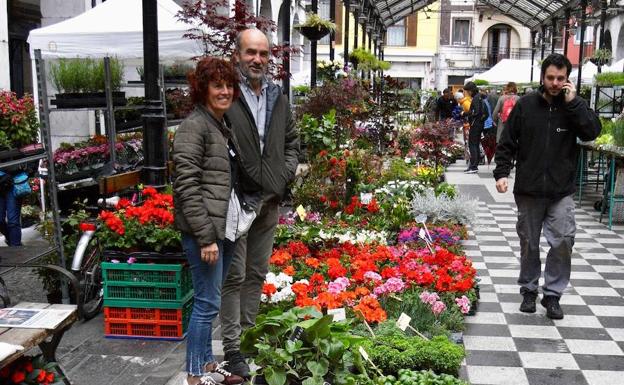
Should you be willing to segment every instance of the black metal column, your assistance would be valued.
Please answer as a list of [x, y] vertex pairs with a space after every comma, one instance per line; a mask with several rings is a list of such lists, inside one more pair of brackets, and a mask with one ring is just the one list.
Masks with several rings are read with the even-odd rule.
[[167, 150], [165, 119], [161, 94], [158, 83], [159, 67], [157, 12], [157, 0], [142, 0], [143, 22], [143, 41], [146, 108], [142, 116], [143, 120], [143, 144], [145, 157], [142, 178], [144, 184], [157, 187], [163, 187], [166, 183], [166, 172]]
[[534, 74], [534, 69], [535, 49], [535, 41], [537, 33], [537, 31], [533, 30], [531, 32], [531, 64], [530, 62], [531, 70], [530, 81], [533, 82]]
[[551, 54], [556, 52], [555, 51], [556, 34], [557, 28], [557, 18], [553, 18], [552, 21], [551, 43]]
[[[335, 59], [335, 48], [336, 32], [331, 30], [329, 40], [330, 38], [329, 53], [329, 60], [332, 61]], [[336, 1], [334, 0], [330, 0], [330, 12], [329, 16], [332, 23], [336, 23]]]
[[[311, 40], [310, 43], [311, 67], [311, 85], [310, 83], [311, 88], [316, 88], [317, 68], [317, 49], [318, 41], [314, 40]], [[318, 0], [311, 0], [311, 12], [316, 14], [318, 11]]]
[[541, 28], [541, 33], [540, 37], [541, 43], [541, 60], [544, 60], [545, 52], [545, 48], [546, 44], [545, 39], [546, 29], [546, 25], [542, 25]]
[[350, 16], [350, 0], [345, 0], [344, 5], [344, 21], [343, 25], [344, 25], [342, 36], [343, 42], [343, 55], [344, 65], [346, 66], [349, 61], [349, 50]]
[[358, 48], [359, 24], [359, 13], [360, 15], [359, 9], [354, 12], [354, 44], [353, 48], [356, 49]]
[[[372, 53], [372, 31], [370, 31], [368, 37], [368, 51]], [[372, 79], [372, 73], [370, 69], [369, 69], [367, 74], [367, 78], [370, 79]]]
[[577, 88], [577, 92], [580, 92], [582, 81], [582, 66], [584, 58], [584, 50], [585, 46], [584, 41], [585, 36], [586, 16], [587, 0], [581, 0], [581, 8], [580, 43], [579, 62], [578, 71]]
[[288, 50], [290, 47], [290, 35], [291, 31], [290, 20], [290, 10], [291, 0], [283, 0], [282, 3], [283, 10], [282, 31], [282, 40], [283, 44], [286, 49], [285, 53], [284, 53], [282, 65], [283, 65], [283, 69], [286, 74], [283, 80], [283, 93], [288, 96], [290, 95], [290, 53]]
[[567, 57], [568, 49], [568, 45], [570, 34], [569, 27], [569, 23], [571, 15], [571, 11], [568, 7], [565, 11], [564, 35], [563, 50], [564, 48], [563, 55]]

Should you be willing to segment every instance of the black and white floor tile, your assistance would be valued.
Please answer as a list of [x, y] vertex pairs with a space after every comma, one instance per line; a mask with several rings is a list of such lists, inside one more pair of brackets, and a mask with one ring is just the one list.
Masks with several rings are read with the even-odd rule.
[[[476, 175], [458, 176], [466, 166], [455, 164], [448, 169], [447, 179], [459, 178], [461, 191], [476, 191], [479, 199], [478, 223], [470, 229], [468, 239], [465, 243], [466, 254], [472, 258], [480, 279], [481, 297], [476, 315], [466, 318], [464, 341], [467, 355], [461, 376], [474, 385], [488, 384], [531, 385], [609, 385], [624, 384], [624, 236], [624, 226], [618, 224], [610, 231], [603, 220], [602, 224], [598, 222], [599, 213], [593, 210], [593, 198], [588, 197], [576, 210], [577, 232], [572, 262], [571, 282], [560, 302], [566, 316], [561, 320], [550, 320], [545, 315], [545, 309], [538, 304], [536, 314], [526, 314], [519, 311], [521, 299], [516, 281], [519, 270], [519, 241], [515, 230], [516, 208], [512, 200], [502, 201], [498, 196], [482, 197], [485, 191], [493, 191], [494, 182], [489, 169]], [[543, 260], [549, 248], [546, 240], [542, 238]]]

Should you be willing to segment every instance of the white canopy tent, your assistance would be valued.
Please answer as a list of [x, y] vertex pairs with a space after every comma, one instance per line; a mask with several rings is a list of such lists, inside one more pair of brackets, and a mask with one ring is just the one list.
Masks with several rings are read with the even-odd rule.
[[[518, 83], [527, 83], [531, 82], [531, 59], [503, 59], [486, 72], [475, 74], [465, 81], [473, 81], [477, 79], [488, 81], [491, 84], [505, 84], [512, 81]], [[533, 82], [539, 82], [540, 74], [540, 68], [536, 60], [533, 64]]]
[[[40, 48], [43, 58], [78, 57], [96, 57], [115, 56], [119, 58], [143, 58], [143, 51], [142, 0], [109, 0], [71, 19], [31, 31], [28, 39], [32, 58], [35, 50]], [[157, 0], [159, 56], [174, 59], [188, 59], [202, 54], [201, 46], [198, 42], [182, 37], [191, 26], [177, 20], [176, 13], [182, 9], [172, 0]]]
[[[589, 61], [582, 65], [582, 77], [581, 82], [584, 84], [592, 84], [593, 82], [594, 76], [598, 73], [596, 65]], [[618, 61], [606, 66], [601, 66], [601, 72], [622, 72], [624, 68], [624, 58]], [[570, 75], [570, 79], [576, 84], [578, 76], [578, 69], [574, 69]]]

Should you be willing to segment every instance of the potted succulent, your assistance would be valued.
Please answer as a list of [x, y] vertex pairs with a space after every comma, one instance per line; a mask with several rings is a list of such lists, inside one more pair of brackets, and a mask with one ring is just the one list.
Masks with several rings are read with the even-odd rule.
[[[104, 62], [89, 58], [78, 58], [76, 59], [62, 59], [50, 66], [50, 75], [52, 82], [57, 90], [56, 98], [50, 102], [58, 108], [77, 108], [106, 107], [105, 85]], [[125, 92], [119, 92], [123, 78], [123, 65], [121, 61], [115, 58], [110, 58], [111, 86], [113, 93], [113, 105], [120, 106], [126, 105]]]
[[293, 27], [299, 29], [300, 33], [304, 36], [311, 41], [317, 41], [321, 39], [328, 34], [336, 29], [336, 25], [332, 22], [327, 20], [322, 19], [318, 14], [314, 13], [307, 13], [306, 21], [302, 24], [296, 25]]

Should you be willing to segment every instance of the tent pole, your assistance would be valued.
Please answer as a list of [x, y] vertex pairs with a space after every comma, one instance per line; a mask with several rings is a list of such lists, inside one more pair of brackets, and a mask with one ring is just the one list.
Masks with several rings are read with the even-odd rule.
[[584, 50], [585, 46], [584, 41], [585, 36], [586, 16], [587, 0], [581, 0], [581, 7], [580, 44], [579, 61], [578, 72], [577, 87], [577, 92], [580, 92], [582, 80], [582, 69], [584, 57]]
[[145, 88], [146, 108], [142, 116], [143, 120], [144, 153], [145, 157], [142, 175], [142, 182], [149, 186], [160, 187], [166, 186], [166, 170], [167, 148], [164, 110], [158, 83], [159, 65], [158, 31], [157, 20], [157, 0], [142, 0], [143, 26], [143, 47]]

